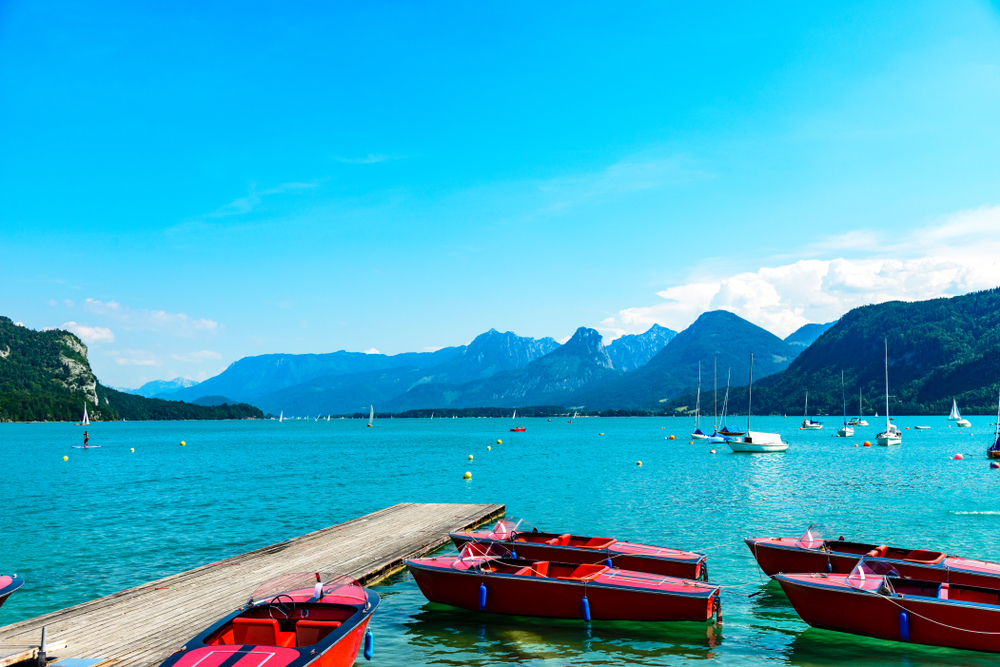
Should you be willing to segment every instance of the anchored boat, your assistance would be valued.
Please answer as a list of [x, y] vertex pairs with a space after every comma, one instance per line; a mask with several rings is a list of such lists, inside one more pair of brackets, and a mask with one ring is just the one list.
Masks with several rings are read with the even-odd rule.
[[748, 390], [747, 434], [742, 438], [726, 438], [726, 442], [734, 453], [767, 453], [782, 452], [788, 450], [788, 444], [782, 441], [779, 434], [762, 432], [754, 432], [750, 430], [750, 420], [752, 412], [752, 385], [753, 355], [751, 352], [750, 369], [750, 380]]
[[893, 570], [880, 563], [869, 563], [866, 557], [848, 574], [779, 574], [775, 576], [795, 610], [806, 623], [815, 627], [890, 640], [981, 651], [1000, 652], [1000, 589], [964, 585], [953, 582], [925, 581], [899, 578]]
[[707, 556], [699, 553], [621, 541], [611, 538], [582, 536], [539, 531], [522, 519], [507, 518], [500, 520], [492, 529], [451, 532], [450, 536], [456, 547], [461, 548], [468, 543], [495, 543], [509, 550], [513, 557], [581, 564], [613, 564], [616, 568], [689, 579], [708, 579]]
[[948, 555], [938, 551], [904, 548], [885, 545], [825, 539], [815, 525], [809, 527], [801, 537], [745, 538], [745, 542], [753, 554], [762, 571], [769, 576], [781, 573], [822, 573], [849, 574], [862, 557], [870, 563], [879, 562], [894, 568], [901, 576], [930, 581], [944, 581], [963, 585], [1000, 587], [1000, 563], [996, 563]]
[[371, 659], [373, 640], [367, 626], [380, 601], [379, 596], [347, 576], [325, 573], [299, 573], [282, 576], [267, 582], [257, 589], [246, 604], [223, 618], [189, 641], [162, 663], [160, 667], [190, 667], [210, 665], [246, 665], [274, 667], [350, 667], [363, 643], [365, 657]]
[[620, 569], [600, 564], [584, 564], [514, 558], [510, 551], [500, 544], [470, 542], [465, 545], [459, 555], [412, 559], [405, 562], [427, 600], [470, 610], [513, 615], [606, 620], [663, 621], [705, 621], [720, 611], [719, 586], [704, 582]]
[[1, 607], [10, 595], [21, 587], [24, 582], [23, 578], [19, 577], [15, 574], [9, 575], [0, 575], [0, 605]]

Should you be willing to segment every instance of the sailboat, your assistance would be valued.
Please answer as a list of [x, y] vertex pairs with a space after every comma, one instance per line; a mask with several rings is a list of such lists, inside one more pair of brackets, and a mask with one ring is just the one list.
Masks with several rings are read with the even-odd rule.
[[987, 450], [987, 458], [996, 459], [1000, 458], [1000, 392], [998, 392], [998, 412], [997, 423], [995, 424], [994, 443]]
[[283, 412], [282, 410], [279, 416], [279, 423], [282, 422], [283, 422]]
[[846, 413], [846, 397], [844, 381], [844, 375], [842, 370], [842, 391], [843, 413], [844, 424], [842, 428], [838, 429], [837, 434], [838, 437], [853, 437], [854, 433], [853, 427], [848, 423]]
[[89, 417], [88, 415], [86, 403], [85, 404], [83, 416], [81, 421], [81, 425], [89, 425], [90, 423]]
[[747, 430], [745, 437], [741, 439], [727, 438], [726, 442], [734, 453], [763, 453], [782, 452], [788, 450], [788, 444], [782, 441], [779, 434], [774, 433], [754, 432], [750, 430], [750, 420], [752, 412], [752, 381], [753, 355], [751, 352], [750, 367], [750, 376], [748, 402]]
[[698, 370], [698, 386], [696, 402], [695, 428], [691, 436], [692, 439], [697, 439], [702, 440], [709, 439], [709, 436], [700, 430], [700, 403], [701, 381], [701, 364], [699, 361]]
[[949, 421], [956, 421], [956, 427], [971, 427], [971, 422], [961, 416], [960, 412], [957, 406], [957, 401], [953, 398], [953, 405], [949, 417]]
[[880, 433], [876, 436], [876, 444], [883, 446], [901, 445], [901, 433], [895, 426], [890, 423], [889, 412], [889, 408], [887, 350], [887, 338], [885, 341], [885, 371], [886, 415], [886, 428], [884, 432]]
[[819, 430], [823, 428], [823, 423], [809, 419], [808, 414], [808, 391], [806, 391], [805, 399], [804, 418], [801, 428], [805, 430]]
[[367, 427], [373, 427], [374, 413], [373, 405], [370, 405], [370, 415]]
[[[527, 429], [523, 426], [516, 426], [518, 427], [511, 428], [510, 431], [513, 432], [522, 432], [526, 430]], [[513, 413], [512, 420], [517, 418], [516, 417], [516, 408]]]
[[859, 387], [859, 411], [858, 413], [859, 417], [851, 419], [848, 423], [848, 425], [853, 426], [867, 426], [870, 424], [863, 418], [862, 401], [862, 392]]
[[727, 423], [726, 425], [728, 410], [728, 400], [730, 391], [731, 373], [731, 369], [730, 367], [727, 377], [727, 384], [722, 413], [722, 417], [723, 427], [717, 432], [721, 435], [727, 437], [736, 437], [744, 435], [745, 432], [738, 431], [729, 429]]
[[331, 415], [328, 414], [326, 421], [329, 422], [331, 418]]
[[574, 411], [573, 416], [569, 421], [568, 419], [568, 423], [572, 423], [572, 420], [576, 418], [578, 412]]
[[432, 419], [434, 418], [434, 414], [436, 413], [432, 412], [431, 420]]

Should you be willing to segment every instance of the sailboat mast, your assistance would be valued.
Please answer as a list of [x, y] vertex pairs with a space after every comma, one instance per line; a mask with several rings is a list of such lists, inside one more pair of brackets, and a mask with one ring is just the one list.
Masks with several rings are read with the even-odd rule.
[[747, 434], [750, 435], [750, 420], [752, 412], [752, 381], [753, 359], [753, 353], [751, 353], [750, 368], [749, 394], [748, 401]]
[[885, 382], [886, 404], [886, 432], [888, 432], [890, 424], [889, 413], [888, 376], [887, 353], [887, 337], [883, 340], [885, 340]]
[[842, 396], [843, 406], [844, 416], [843, 414], [844, 420], [844, 426], [847, 427], [846, 408], [846, 397], [844, 379], [844, 374], [842, 370]]
[[696, 401], [696, 429], [700, 428], [700, 400], [701, 378], [701, 363], [699, 360], [699, 364], [698, 369], [699, 369], [698, 378], [698, 389]]
[[714, 404], [714, 412], [713, 417], [714, 421], [713, 428], [717, 433], [718, 427], [718, 413], [717, 390], [717, 354], [714, 358], [713, 382]]

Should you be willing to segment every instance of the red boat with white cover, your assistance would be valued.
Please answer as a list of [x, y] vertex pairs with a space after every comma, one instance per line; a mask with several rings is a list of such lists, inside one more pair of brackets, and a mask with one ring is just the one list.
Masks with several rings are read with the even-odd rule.
[[364, 645], [365, 658], [371, 658], [373, 639], [367, 626], [380, 601], [379, 596], [347, 576], [324, 573], [300, 573], [281, 576], [265, 583], [254, 592], [247, 604], [221, 619], [191, 640], [162, 663], [160, 667], [220, 667], [224, 666], [255, 667], [302, 667], [308, 664], [314, 667], [348, 667], [354, 663], [360, 647]]
[[884, 562], [871, 562], [866, 558], [858, 563], [851, 574], [779, 574], [775, 576], [796, 611], [806, 623], [815, 627], [890, 640], [982, 651], [1000, 652], [1000, 589], [900, 578], [892, 575]]
[[15, 574], [10, 575], [0, 575], [0, 606], [2, 606], [9, 596], [23, 585], [24, 580]]
[[499, 544], [469, 542], [458, 555], [414, 559], [405, 561], [423, 594], [431, 601], [471, 610], [513, 615], [610, 620], [659, 621], [707, 621], [719, 607], [719, 587], [708, 583], [613, 568], [599, 564], [584, 564], [514, 558], [508, 550]]
[[824, 539], [816, 526], [810, 526], [801, 537], [749, 538], [744, 539], [763, 572], [769, 576], [779, 573], [825, 573], [848, 574], [862, 557], [871, 562], [885, 563], [895, 569], [901, 577], [973, 586], [1000, 587], [1000, 563], [995, 563], [948, 555], [942, 552], [894, 547], [883, 545]]
[[509, 550], [516, 556], [531, 560], [548, 560], [581, 564], [608, 564], [620, 569], [643, 572], [687, 579], [708, 579], [707, 556], [699, 553], [628, 542], [620, 542], [613, 538], [599, 537], [587, 537], [568, 534], [540, 532], [522, 519], [511, 518], [500, 520], [492, 529], [454, 532], [449, 534], [457, 548], [470, 541], [499, 543]]

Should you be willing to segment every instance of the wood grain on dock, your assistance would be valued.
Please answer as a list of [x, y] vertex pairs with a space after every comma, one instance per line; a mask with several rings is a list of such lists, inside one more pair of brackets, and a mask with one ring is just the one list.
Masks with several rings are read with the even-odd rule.
[[42, 626], [46, 626], [49, 644], [66, 648], [48, 652], [51, 657], [101, 659], [100, 667], [154, 667], [213, 622], [245, 603], [258, 585], [281, 574], [317, 571], [347, 574], [368, 585], [401, 568], [404, 559], [424, 554], [448, 541], [447, 533], [488, 523], [503, 515], [504, 505], [487, 504], [425, 504], [405, 503], [282, 542], [18, 623], [0, 628], [0, 651], [39, 643]]

